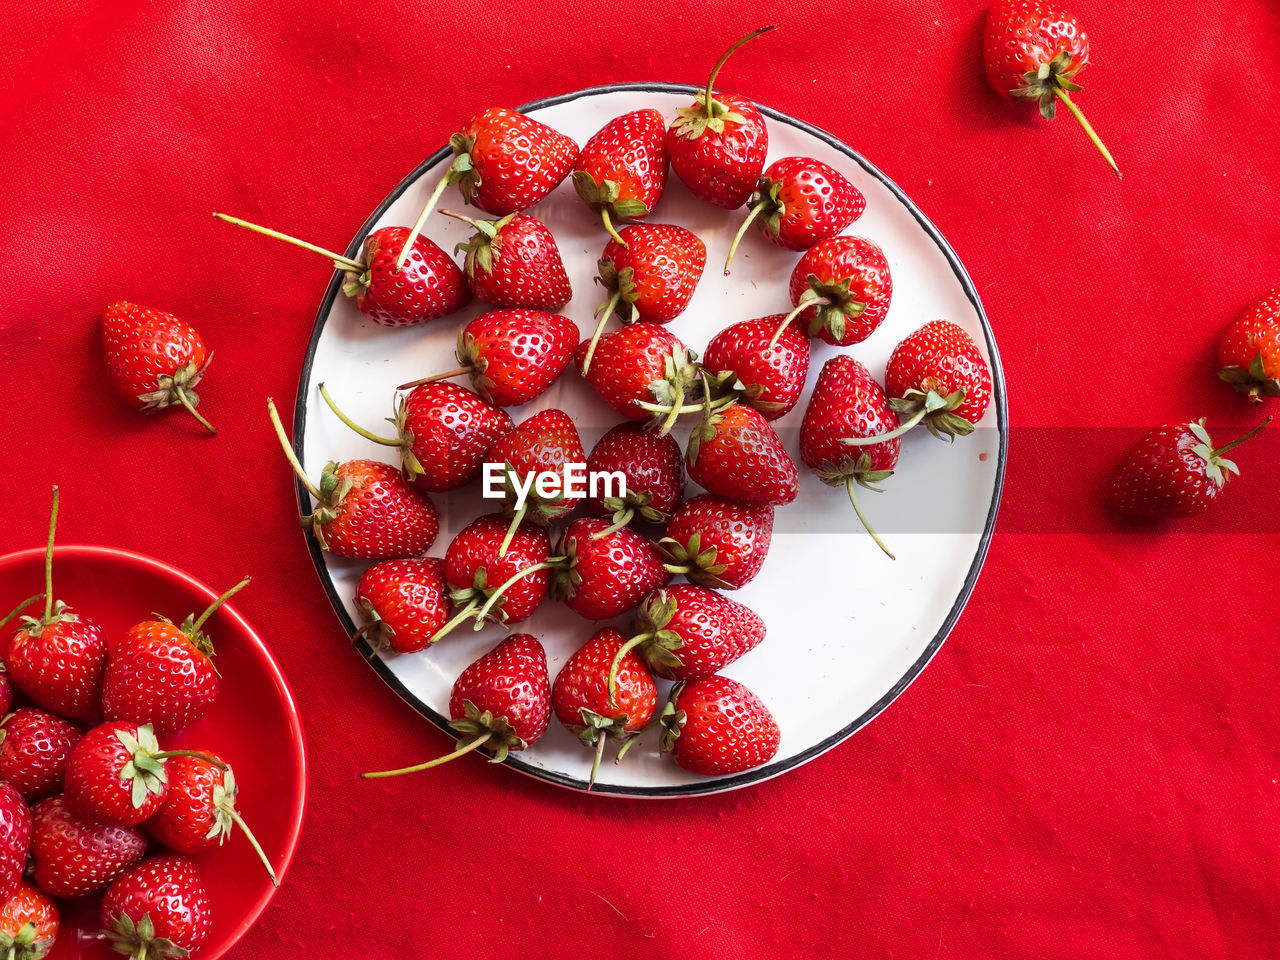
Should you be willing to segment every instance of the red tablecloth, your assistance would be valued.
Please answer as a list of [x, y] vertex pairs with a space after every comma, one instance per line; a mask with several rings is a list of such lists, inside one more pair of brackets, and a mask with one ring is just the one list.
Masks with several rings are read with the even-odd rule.
[[[1228, 320], [1280, 279], [1276, 206], [1280, 11], [1267, 0], [1201, 7], [1171, 0], [1079, 3], [1096, 55], [1078, 98], [1126, 174], [1117, 181], [1064, 113], [1051, 126], [986, 89], [979, 60], [983, 3], [874, 0], [841, 10], [806, 0], [769, 12], [782, 28], [732, 60], [724, 84], [845, 138], [901, 184], [952, 242], [974, 278], [1002, 346], [1014, 431], [1005, 516], [969, 609], [934, 663], [887, 712], [851, 741], [787, 776], [731, 795], [660, 804], [585, 798], [476, 762], [384, 785], [356, 781], [356, 770], [443, 751], [447, 744], [352, 655], [310, 567], [287, 475], [262, 412], [266, 395], [291, 403], [314, 309], [330, 273], [323, 261], [216, 224], [210, 210], [234, 211], [341, 248], [384, 194], [473, 111], [617, 80], [698, 81], [724, 44], [765, 18], [723, 1], [632, 6], [389, 2], [35, 2], [7, 10], [0, 104], [0, 225], [9, 262], [0, 302], [0, 446], [10, 464], [0, 542], [5, 550], [41, 542], [50, 483], [64, 488], [62, 538], [149, 551], [219, 585], [252, 571], [256, 583], [236, 602], [274, 646], [302, 708], [312, 768], [309, 812], [296, 862], [274, 903], [234, 955], [241, 960], [352, 952], [369, 957], [773, 957], [1239, 958], [1273, 956], [1280, 923], [1280, 717], [1276, 707], [1277, 431], [1238, 453], [1244, 473], [1211, 519], [1166, 536], [1118, 530], [1096, 505], [1099, 485], [1133, 433], [1113, 430], [1206, 415], [1223, 436], [1258, 417], [1214, 379], [1214, 341]], [[115, 298], [132, 298], [188, 316], [216, 349], [201, 407], [223, 430], [213, 441], [179, 415], [144, 420], [110, 398], [96, 341], [96, 313]]]

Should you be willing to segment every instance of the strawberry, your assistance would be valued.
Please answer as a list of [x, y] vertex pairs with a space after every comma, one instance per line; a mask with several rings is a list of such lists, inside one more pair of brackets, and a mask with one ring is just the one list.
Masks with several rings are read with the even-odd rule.
[[332, 412], [347, 426], [361, 436], [375, 443], [399, 448], [403, 477], [423, 491], [440, 492], [468, 484], [480, 474], [485, 453], [496, 440], [514, 428], [510, 416], [473, 393], [453, 384], [425, 382], [397, 400], [394, 416], [386, 419], [396, 428], [396, 437], [382, 437], [362, 427], [346, 416], [333, 400], [323, 382], [319, 386], [320, 395]]
[[401, 385], [400, 390], [464, 374], [469, 375], [474, 388], [487, 402], [501, 406], [517, 406], [531, 401], [542, 394], [557, 380], [572, 358], [578, 343], [578, 326], [564, 315], [528, 309], [493, 310], [469, 322], [459, 333], [456, 354], [459, 368]]
[[131, 627], [113, 648], [104, 677], [103, 690], [103, 713], [108, 720], [126, 720], [148, 724], [161, 733], [172, 733], [184, 729], [202, 717], [217, 697], [220, 677], [212, 662], [213, 642], [201, 629], [226, 600], [247, 585], [251, 579], [246, 577], [212, 603], [198, 618], [192, 613], [179, 626], [162, 617], [141, 622]]
[[1161, 519], [1192, 516], [1204, 512], [1217, 498], [1232, 474], [1240, 474], [1237, 465], [1223, 455], [1261, 432], [1271, 422], [1269, 418], [1235, 441], [1215, 449], [1202, 419], [1196, 422], [1167, 425], [1150, 431], [1122, 462], [1113, 475], [1109, 493], [1109, 505], [1118, 513], [1149, 519]]
[[790, 412], [796, 405], [803, 390], [810, 362], [810, 342], [794, 320], [782, 325], [784, 317], [782, 314], [734, 323], [717, 333], [710, 342], [701, 361], [701, 367], [711, 375], [717, 392], [728, 391], [741, 402], [758, 410], [766, 420], [776, 420]]
[[755, 506], [773, 506], [791, 503], [798, 493], [798, 477], [796, 468], [778, 436], [759, 412], [742, 404], [734, 404], [716, 413], [709, 413], [691, 435], [686, 454], [686, 466], [689, 477], [708, 491], [729, 500]]
[[418, 556], [429, 550], [439, 530], [438, 516], [429, 498], [406, 484], [399, 470], [387, 464], [369, 460], [354, 460], [339, 464], [331, 462], [325, 467], [318, 487], [309, 481], [288, 440], [273, 402], [268, 399], [268, 414], [286, 456], [302, 484], [317, 501], [315, 513], [303, 518], [303, 525], [311, 530], [322, 548], [342, 557], [376, 560]]
[[845, 441], [849, 438], [869, 438], [890, 434], [899, 427], [899, 421], [882, 389], [863, 365], [845, 354], [829, 359], [821, 370], [802, 423], [800, 441], [801, 459], [825, 484], [844, 487], [856, 514], [876, 543], [891, 559], [895, 557], [867, 522], [857, 502], [853, 484], [877, 491], [873, 485], [891, 476], [898, 462], [901, 440], [893, 439], [866, 446], [855, 452]]
[[510, 752], [527, 749], [545, 733], [551, 712], [550, 685], [545, 651], [540, 642], [530, 634], [518, 633], [508, 637], [465, 669], [454, 682], [450, 700], [451, 727], [460, 735], [457, 749], [442, 757], [402, 769], [361, 774], [367, 778], [382, 778], [428, 769], [480, 748], [490, 753], [494, 762], [504, 761]]
[[578, 371], [609, 406], [621, 415], [635, 421], [661, 420], [660, 433], [665, 434], [671, 429], [680, 413], [699, 410], [698, 406], [685, 407], [685, 400], [695, 399], [698, 388], [697, 368], [692, 364], [696, 356], [673, 333], [658, 324], [642, 323], [624, 327], [602, 337], [597, 344], [585, 339], [579, 346], [575, 358]]
[[713, 95], [715, 80], [729, 57], [745, 43], [774, 28], [770, 26], [756, 30], [734, 43], [714, 65], [705, 89], [699, 92], [693, 106], [677, 109], [677, 116], [667, 131], [665, 141], [672, 168], [694, 195], [707, 202], [728, 209], [735, 209], [746, 202], [761, 173], [768, 150], [768, 132], [761, 112], [747, 98], [732, 94]]
[[[12, 685], [8, 678], [8, 675], [2, 661], [0, 661], [0, 715], [7, 715], [12, 709], [14, 696]], [[1, 775], [0, 779], [4, 779]]]
[[671, 753], [676, 763], [684, 769], [700, 775], [715, 776], [737, 773], [766, 763], [776, 755], [780, 742], [780, 733], [775, 720], [760, 698], [741, 683], [722, 676], [712, 676], [675, 686], [663, 711], [661, 720], [663, 727], [662, 750]]
[[143, 857], [147, 841], [140, 830], [81, 816], [71, 809], [64, 796], [59, 794], [41, 801], [32, 810], [31, 856], [34, 863], [34, 880], [41, 890], [55, 897], [72, 898], [84, 896], [105, 887], [123, 871]]
[[1224, 332], [1219, 347], [1220, 378], [1239, 391], [1247, 394], [1252, 402], [1261, 403], [1264, 397], [1280, 396], [1280, 287], [1268, 294], [1247, 311]]
[[130, 868], [113, 881], [103, 898], [101, 913], [103, 932], [115, 951], [135, 960], [169, 957], [185, 957], [203, 944], [212, 929], [212, 913], [208, 892], [193, 862], [187, 857], [171, 855], [152, 856]]
[[375, 652], [389, 647], [399, 653], [411, 653], [423, 649], [446, 624], [448, 606], [444, 561], [439, 558], [385, 560], [368, 568], [360, 578], [354, 600], [367, 621], [356, 636], [363, 636]]
[[1120, 173], [1112, 156], [1068, 93], [1082, 89], [1074, 79], [1089, 61], [1089, 39], [1074, 16], [1046, 0], [995, 0], [988, 13], [983, 38], [984, 61], [988, 82], [999, 95], [1012, 99], [1037, 101], [1041, 115], [1047, 120], [1053, 120], [1057, 99], [1067, 107], [1116, 174]]
[[557, 597], [576, 613], [589, 620], [609, 619], [632, 609], [652, 590], [666, 583], [670, 577], [656, 548], [645, 537], [626, 527], [611, 529], [610, 521], [597, 517], [580, 517], [572, 522], [564, 532], [557, 552], [565, 559], [554, 575], [553, 589]]
[[625, 491], [624, 496], [590, 496], [585, 502], [587, 509], [597, 516], [612, 516], [612, 529], [625, 526], [637, 518], [652, 523], [663, 523], [682, 500], [684, 488], [683, 456], [679, 446], [670, 434], [658, 434], [633, 423], [624, 423], [611, 428], [597, 441], [586, 462], [588, 475], [614, 474], [622, 478]]
[[211, 357], [201, 336], [192, 326], [174, 315], [156, 309], [122, 301], [109, 305], [103, 312], [101, 334], [109, 374], [116, 390], [132, 407], [148, 412], [180, 404], [211, 433], [216, 434], [216, 429], [195, 409], [199, 399], [194, 390], [202, 378]]
[[521, 211], [541, 201], [567, 176], [579, 154], [577, 142], [550, 127], [508, 108], [489, 108], [472, 117], [448, 142], [455, 156], [442, 178], [436, 183], [409, 235], [416, 239], [443, 192], [451, 184], [457, 183], [464, 201], [499, 217]]
[[21, 880], [14, 892], [0, 907], [0, 955], [9, 960], [42, 960], [54, 945], [60, 925], [59, 911], [54, 901], [29, 881]]
[[[387, 327], [399, 327], [424, 323], [457, 311], [470, 302], [471, 294], [462, 272], [445, 251], [428, 239], [416, 236], [410, 241], [408, 227], [384, 227], [373, 231], [364, 239], [360, 260], [352, 259], [268, 228], [231, 216], [215, 213], [217, 219], [296, 245], [327, 257], [345, 277], [344, 294], [355, 299], [358, 309], [374, 322]], [[400, 257], [405, 250], [409, 251], [407, 257]]]
[[726, 258], [724, 273], [728, 275], [731, 262], [741, 240], [752, 223], [759, 219], [760, 232], [776, 246], [789, 250], [806, 250], [820, 241], [834, 237], [859, 218], [867, 207], [865, 197], [843, 174], [827, 164], [812, 158], [792, 156], [780, 159], [771, 164], [760, 177], [748, 202], [749, 213], [735, 235]]
[[861, 342], [871, 335], [885, 319], [892, 299], [892, 280], [887, 262], [881, 249], [872, 241], [859, 237], [841, 235], [816, 243], [798, 262], [790, 277], [790, 295], [795, 308], [787, 317], [786, 323], [798, 316], [810, 337], [818, 337], [834, 346], [847, 346]]
[[71, 809], [82, 816], [125, 826], [135, 826], [150, 817], [164, 800], [167, 788], [164, 761], [169, 754], [162, 752], [151, 727], [125, 721], [108, 721], [86, 732], [77, 743], [68, 757], [65, 780], [65, 799]]
[[[65, 718], [77, 720], [91, 720], [99, 718], [102, 680], [108, 657], [108, 646], [102, 629], [98, 624], [55, 600], [52, 588], [52, 558], [59, 503], [58, 488], [54, 487], [45, 562], [45, 607], [41, 617], [24, 617], [20, 628], [11, 636], [5, 657], [8, 674], [17, 688], [39, 706]], [[28, 599], [19, 609], [23, 609], [33, 601]]]
[[[552, 705], [556, 716], [567, 729], [596, 750], [587, 789], [594, 784], [606, 743], [611, 740], [621, 745], [617, 757], [621, 759], [633, 737], [645, 728], [656, 709], [657, 695], [652, 676], [642, 660], [633, 653], [626, 653], [614, 668], [615, 655], [626, 642], [626, 637], [616, 629], [605, 628], [598, 631], [566, 661], [552, 685]], [[609, 686], [612, 667], [614, 687], [611, 695]]]
[[239, 788], [231, 767], [211, 752], [204, 751], [204, 755], [177, 755], [165, 762], [169, 787], [164, 801], [145, 825], [147, 832], [170, 849], [183, 854], [199, 854], [221, 846], [234, 826], [238, 826], [263, 864], [274, 885], [278, 885], [275, 871], [254, 835], [240, 815], [235, 805]]
[[763, 564], [771, 542], [774, 514], [772, 507], [740, 504], [712, 495], [700, 495], [689, 500], [674, 511], [667, 525], [666, 534], [657, 544], [667, 560], [667, 570], [675, 574], [683, 574], [691, 581], [708, 586], [736, 590], [753, 580]]
[[7, 782], [19, 791], [27, 802], [33, 802], [62, 789], [68, 755], [83, 733], [72, 723], [45, 711], [29, 707], [22, 707], [0, 720], [0, 781]]
[[667, 174], [667, 153], [663, 137], [664, 119], [657, 109], [642, 109], [613, 119], [587, 141], [574, 164], [572, 178], [580, 198], [602, 218], [605, 228], [617, 241], [625, 246], [613, 224], [613, 218], [639, 220], [651, 214], [664, 190]]
[[569, 281], [556, 241], [550, 231], [541, 221], [529, 216], [514, 213], [497, 220], [477, 220], [452, 211], [441, 211], [447, 215], [471, 224], [476, 230], [470, 239], [455, 246], [455, 253], [465, 252], [463, 270], [475, 298], [500, 307], [521, 307], [558, 310], [573, 297]]
[[0, 901], [6, 900], [13, 895], [24, 872], [32, 840], [33, 818], [22, 795], [14, 785], [0, 782]]
[[535, 486], [529, 486], [523, 504], [518, 505], [517, 485], [523, 483], [532, 484], [534, 476], [543, 472], [562, 475], [567, 464], [585, 464], [586, 457], [577, 429], [567, 414], [557, 409], [547, 409], [534, 414], [496, 442], [486, 455], [486, 463], [503, 464], [503, 479], [507, 508], [512, 520], [506, 539], [501, 546], [499, 556], [505, 553], [511, 537], [525, 519], [543, 527], [572, 511], [582, 497], [557, 489], [544, 494]]

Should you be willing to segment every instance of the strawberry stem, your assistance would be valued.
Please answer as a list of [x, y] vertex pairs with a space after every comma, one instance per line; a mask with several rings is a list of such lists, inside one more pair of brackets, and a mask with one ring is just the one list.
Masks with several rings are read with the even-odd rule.
[[55, 485], [52, 489], [52, 502], [45, 558], [45, 606], [42, 621], [45, 625], [53, 622], [52, 562], [55, 537], [55, 533], [60, 501], [59, 488]]
[[891, 440], [903, 435], [920, 423], [930, 411], [927, 404], [921, 406], [910, 418], [903, 422], [896, 428], [886, 433], [866, 437], [844, 438], [839, 441], [843, 444], [856, 447], [873, 445]]
[[601, 213], [604, 226], [611, 237], [624, 247], [629, 249], [628, 244], [624, 241], [615, 228], [610, 217], [609, 208], [606, 206], [602, 206]]
[[647, 632], [636, 635], [626, 641], [619, 649], [612, 660], [607, 678], [608, 700], [610, 707], [616, 707], [615, 697], [616, 693], [617, 675], [623, 660], [628, 653], [639, 644], [651, 638], [652, 634]]
[[451, 181], [451, 175], [461, 157], [457, 157], [434, 187], [417, 219], [411, 229], [396, 260], [393, 272], [400, 272], [409, 252], [420, 235], [427, 219], [441, 196]]
[[767, 202], [762, 200], [750, 209], [749, 213], [739, 228], [734, 237], [729, 248], [724, 267], [724, 276], [730, 276], [730, 265], [740, 243], [751, 224], [760, 213], [765, 209]]
[[1055, 95], [1069, 110], [1119, 178], [1122, 177], [1117, 165], [1108, 149], [1094, 130], [1080, 109], [1069, 96], [1067, 92], [1055, 83], [1052, 88]]
[[32, 604], [44, 598], [46, 594], [40, 593], [29, 597], [24, 600], [0, 621], [0, 628], [2, 628], [20, 614], [24, 610]]
[[581, 375], [585, 377], [588, 372], [605, 325], [613, 314], [621, 297], [621, 290], [615, 290], [608, 301], [597, 310], [598, 320], [586, 353], [583, 360]]
[[436, 643], [463, 622], [475, 615], [480, 606], [479, 600], [471, 600], [450, 620], [429, 639], [428, 646]]
[[233, 805], [230, 805], [224, 808], [226, 813], [241, 830], [267, 871], [274, 887], [278, 887], [279, 883], [276, 873], [266, 854], [255, 836]]
[[492, 738], [494, 732], [490, 731], [479, 737], [470, 741], [446, 755], [420, 764], [393, 770], [361, 773], [361, 778], [372, 779], [392, 777], [421, 771], [440, 765], [477, 749], [482, 746]]
[[153, 759], [160, 760], [183, 756], [199, 759], [225, 772], [228, 768], [228, 764], [213, 756], [197, 751], [181, 749], [157, 752], [151, 755]]
[[319, 502], [324, 502], [324, 497], [320, 490], [310, 481], [297, 458], [286, 434], [272, 399], [267, 399], [269, 417], [276, 434], [281, 444], [287, 459], [305, 489]]
[[174, 396], [183, 407], [203, 426], [212, 434], [216, 435], [217, 431], [208, 420], [197, 411], [186, 390], [177, 386], [174, 390]]
[[599, 769], [607, 738], [603, 731], [599, 731], [597, 735], [597, 742], [588, 783], [587, 791], [590, 792], [593, 787], [598, 774]]
[[614, 533], [628, 525], [634, 516], [634, 510], [628, 507], [622, 514], [622, 519], [616, 521], [609, 526], [590, 535], [590, 539], [595, 540], [601, 539]]
[[1211, 455], [1211, 459], [1217, 458], [1230, 451], [1257, 435], [1270, 424], [1273, 418], [1269, 415], [1264, 421], [1243, 436], [1229, 443], [1222, 447], [1212, 451]]
[[318, 246], [263, 226], [259, 225], [231, 216], [215, 212], [213, 216], [218, 219], [276, 239], [281, 240], [322, 255], [333, 261], [335, 268], [343, 270], [352, 270], [363, 273], [366, 265]]
[[464, 222], [478, 229], [479, 225], [475, 219], [458, 212], [449, 210], [440, 210], [441, 215], [450, 217]]
[[415, 380], [399, 385], [395, 389], [401, 391], [411, 389], [423, 385], [443, 380], [470, 373], [472, 368], [466, 367], [459, 367], [449, 371], [426, 377]]
[[527, 502], [514, 512], [512, 522], [509, 527], [500, 546], [498, 554], [499, 558], [505, 557], [507, 551], [515, 533], [524, 519], [527, 511]]
[[404, 446], [403, 441], [399, 438], [386, 438], [376, 435], [355, 423], [344, 414], [332, 399], [327, 391], [325, 384], [321, 383], [318, 388], [322, 398], [331, 410], [345, 425], [364, 438], [376, 443], [388, 446]]
[[225, 601], [245, 587], [250, 582], [251, 577], [247, 576], [216, 599], [199, 617], [193, 624], [191, 630], [192, 634], [198, 633], [200, 629], [208, 619]]
[[856, 482], [854, 477], [847, 477], [845, 483], [849, 499], [856, 514], [866, 530], [884, 553], [891, 559], [896, 559], [895, 555], [891, 552], [871, 526], [861, 511], [854, 492], [854, 483]]
[[707, 117], [712, 119], [713, 88], [714, 82], [719, 72], [731, 55], [748, 42], [764, 33], [775, 29], [774, 24], [756, 30], [741, 38], [723, 53], [714, 66], [709, 77], [705, 93], [705, 102], [704, 109]]
[[663, 421], [657, 433], [660, 437], [667, 435], [674, 426], [680, 414], [680, 410], [685, 396], [685, 388], [683, 379], [677, 379], [674, 388], [674, 397], [670, 411]]
[[477, 632], [483, 627], [490, 612], [495, 604], [504, 596], [505, 592], [525, 577], [542, 569], [548, 569], [559, 565], [561, 558], [556, 558], [546, 561], [531, 565], [519, 571], [495, 590], [476, 614], [476, 622], [474, 628]]
[[763, 352], [767, 355], [775, 346], [789, 324], [804, 310], [818, 303], [828, 304], [831, 302], [825, 298], [809, 297], [802, 295], [797, 305], [784, 318], [775, 331]]

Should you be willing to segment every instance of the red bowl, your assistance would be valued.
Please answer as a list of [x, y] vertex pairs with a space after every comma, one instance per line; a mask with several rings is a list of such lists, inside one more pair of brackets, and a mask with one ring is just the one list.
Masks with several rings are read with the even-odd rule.
[[[240, 791], [237, 807], [253, 830], [282, 881], [295, 851], [304, 812], [306, 785], [305, 751], [299, 718], [287, 683], [265, 643], [229, 602], [212, 615], [205, 628], [214, 643], [222, 682], [218, 698], [209, 714], [178, 736], [167, 738], [165, 745], [203, 747], [219, 754], [234, 768]], [[108, 547], [74, 545], [56, 547], [54, 557], [55, 597], [100, 622], [110, 638], [121, 636], [130, 625], [160, 613], [179, 623], [189, 613], [202, 611], [221, 593], [155, 558]], [[263, 911], [275, 890], [245, 838], [235, 829], [222, 847], [196, 859], [210, 894], [214, 917], [212, 935], [193, 956], [201, 960], [219, 958], [243, 936]], [[49, 960], [120, 960], [99, 937], [99, 897], [76, 902], [59, 901], [62, 926]], [[23, 598], [43, 589], [43, 549], [37, 548], [0, 556], [0, 606], [6, 611]]]

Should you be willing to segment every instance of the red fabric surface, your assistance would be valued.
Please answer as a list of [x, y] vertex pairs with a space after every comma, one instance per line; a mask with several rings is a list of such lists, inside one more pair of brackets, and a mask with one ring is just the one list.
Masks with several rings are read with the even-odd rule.
[[[1078, 99], [1126, 173], [1117, 181], [1064, 113], [1051, 125], [986, 89], [979, 59], [983, 3], [872, 0], [844, 10], [805, 0], [749, 16], [727, 1], [628, 7], [583, 0], [568, 13], [545, 4], [366, 2], [35, 2], [7, 11], [0, 103], [0, 227], [11, 260], [0, 301], [0, 442], [11, 464], [0, 548], [40, 543], [50, 483], [64, 488], [62, 538], [149, 551], [214, 584], [256, 576], [237, 604], [275, 648], [303, 711], [311, 762], [311, 799], [298, 857], [275, 902], [233, 955], [238, 960], [324, 954], [355, 940], [369, 957], [590, 957], [614, 948], [629, 957], [1238, 958], [1273, 956], [1280, 922], [1280, 724], [1275, 629], [1277, 432], [1238, 452], [1243, 471], [1212, 519], [1166, 536], [1120, 530], [1097, 506], [1098, 485], [1133, 434], [1085, 427], [1136, 427], [1206, 414], [1223, 435], [1258, 418], [1212, 376], [1220, 328], [1280, 278], [1273, 119], [1279, 112], [1280, 11], [1266, 0], [1190, 10], [1178, 0], [1076, 3], [1094, 46]], [[356, 770], [442, 753], [447, 744], [357, 661], [329, 609], [298, 532], [292, 489], [261, 409], [266, 395], [291, 403], [312, 318], [330, 271], [320, 259], [246, 237], [208, 216], [226, 209], [341, 248], [388, 190], [473, 111], [616, 80], [698, 81], [727, 40], [772, 19], [783, 28], [734, 57], [723, 85], [835, 132], [892, 176], [948, 236], [974, 278], [1001, 344], [1014, 427], [1005, 518], [969, 608], [930, 669], [866, 731], [795, 773], [731, 795], [657, 804], [582, 797], [476, 762], [397, 782], [358, 783]], [[145, 420], [109, 397], [96, 341], [96, 312], [126, 296], [176, 312], [197, 324], [216, 351], [201, 408], [223, 431], [212, 440], [179, 415]], [[1018, 443], [1069, 426], [1079, 443]]]

